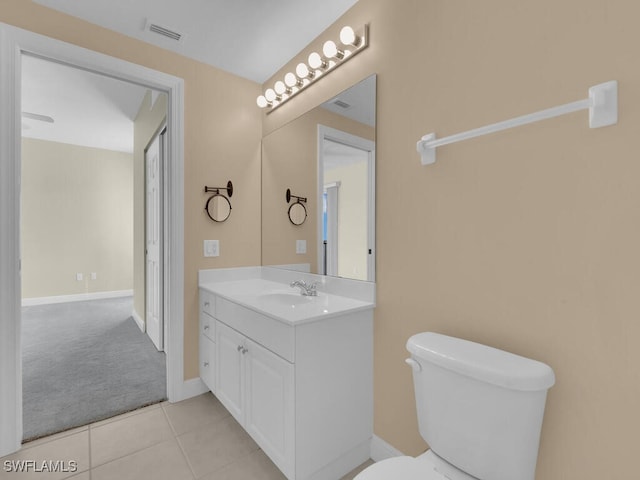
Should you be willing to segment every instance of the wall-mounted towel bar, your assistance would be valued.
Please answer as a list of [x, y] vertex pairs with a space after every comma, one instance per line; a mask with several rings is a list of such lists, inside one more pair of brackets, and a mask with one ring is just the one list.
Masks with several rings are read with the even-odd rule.
[[597, 128], [616, 124], [618, 115], [617, 96], [617, 81], [611, 81], [594, 86], [589, 89], [589, 98], [540, 111], [449, 136], [437, 139], [435, 133], [431, 133], [424, 136], [417, 143], [417, 150], [420, 154], [422, 166], [436, 163], [436, 148], [445, 145], [523, 125], [559, 116], [584, 109], [589, 109], [589, 122], [590, 128]]

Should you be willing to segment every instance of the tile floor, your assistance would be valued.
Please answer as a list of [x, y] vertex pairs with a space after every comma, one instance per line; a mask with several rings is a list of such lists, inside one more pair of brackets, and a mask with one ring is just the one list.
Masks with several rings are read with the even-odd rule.
[[[0, 459], [0, 479], [77, 480], [195, 480], [286, 480], [282, 474], [215, 397], [210, 392], [175, 404], [164, 402], [99, 422], [24, 444], [20, 451]], [[65, 462], [59, 465], [64, 472], [43, 472], [43, 461], [54, 462], [59, 460]], [[38, 473], [31, 463], [30, 472], [15, 472], [19, 460], [36, 462]], [[367, 462], [340, 480], [351, 480], [361, 469], [373, 462]], [[75, 471], [69, 461], [78, 462]]]

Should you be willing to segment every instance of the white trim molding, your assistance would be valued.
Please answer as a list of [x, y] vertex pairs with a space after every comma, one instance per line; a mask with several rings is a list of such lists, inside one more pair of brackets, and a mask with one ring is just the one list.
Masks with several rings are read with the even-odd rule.
[[21, 109], [21, 60], [24, 53], [145, 86], [168, 94], [168, 111], [167, 118], [169, 163], [166, 195], [170, 206], [165, 214], [168, 236], [165, 243], [169, 260], [165, 266], [165, 320], [168, 324], [168, 336], [165, 350], [167, 354], [167, 395], [170, 402], [181, 400], [190, 388], [185, 387], [184, 376], [183, 340], [184, 334], [184, 80], [177, 77], [12, 26], [0, 22], [0, 133], [0, 259], [0, 457], [19, 450], [22, 438], [22, 376], [20, 334], [20, 209]]
[[143, 334], [145, 331], [145, 324], [144, 322], [138, 313], [134, 310], [133, 309], [132, 312], [131, 316]]
[[19, 449], [22, 438], [22, 370], [20, 350], [20, 322], [15, 320], [20, 318], [20, 300], [21, 296], [20, 273], [20, 244], [19, 233], [20, 229], [19, 216], [20, 201], [19, 194], [20, 163], [14, 159], [19, 158], [20, 144], [19, 102], [15, 95], [20, 89], [19, 74], [15, 66], [19, 61], [20, 54], [15, 41], [4, 25], [0, 24], [0, 106], [0, 188], [0, 288], [0, 457]]
[[194, 397], [205, 393], [210, 391], [209, 389], [201, 379], [200, 377], [196, 377], [196, 378], [185, 380], [182, 385], [181, 394], [180, 398], [174, 401], [179, 401]]
[[371, 441], [371, 451], [370, 455], [372, 460], [376, 462], [399, 456], [404, 456], [405, 454], [398, 450], [394, 447], [379, 437], [373, 434]]
[[24, 298], [22, 300], [22, 306], [28, 306], [63, 303], [91, 300], [115, 298], [133, 296], [133, 290], [123, 290], [119, 291], [114, 291], [96, 292], [67, 295], [42, 297]]

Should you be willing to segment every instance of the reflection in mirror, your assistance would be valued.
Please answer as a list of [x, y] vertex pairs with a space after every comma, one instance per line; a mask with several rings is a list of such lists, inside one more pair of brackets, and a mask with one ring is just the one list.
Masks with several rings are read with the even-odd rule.
[[[376, 79], [374, 75], [262, 138], [262, 264], [369, 281], [375, 281], [375, 191], [375, 134]], [[306, 206], [306, 220], [299, 224], [281, 215], [281, 191], [289, 186], [292, 191], [310, 192]], [[307, 250], [303, 253], [296, 253], [296, 240], [306, 240]]]
[[289, 207], [288, 214], [290, 220], [292, 224], [297, 225], [302, 225], [307, 217], [307, 212], [304, 204], [299, 202], [295, 202]]
[[208, 215], [213, 221], [218, 222], [223, 222], [229, 218], [231, 211], [231, 205], [229, 199], [225, 196], [221, 194], [213, 194], [208, 200], [205, 207]]

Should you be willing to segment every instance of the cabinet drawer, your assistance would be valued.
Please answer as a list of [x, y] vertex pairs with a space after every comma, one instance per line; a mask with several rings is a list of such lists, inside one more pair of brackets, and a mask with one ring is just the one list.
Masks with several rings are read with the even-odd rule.
[[210, 390], [215, 393], [216, 389], [215, 386], [215, 377], [216, 345], [212, 340], [205, 336], [201, 335], [199, 337], [199, 349], [200, 347], [199, 358], [200, 362], [199, 369], [201, 379]]
[[200, 311], [205, 312], [211, 316], [215, 317], [215, 295], [205, 290], [201, 289], [199, 293], [200, 305]]
[[204, 335], [210, 339], [210, 340], [215, 341], [215, 319], [207, 313], [200, 311], [200, 334]]
[[294, 327], [258, 313], [216, 296], [216, 318], [231, 327], [290, 362], [294, 364]]

